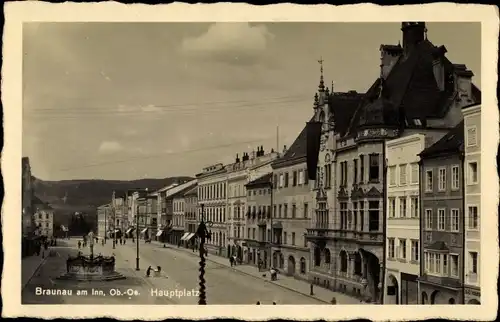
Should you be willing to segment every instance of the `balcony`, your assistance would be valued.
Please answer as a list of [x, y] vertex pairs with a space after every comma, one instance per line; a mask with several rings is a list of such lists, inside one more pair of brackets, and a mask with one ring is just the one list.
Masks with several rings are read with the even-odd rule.
[[378, 244], [383, 243], [383, 233], [378, 231], [370, 232], [366, 232], [346, 230], [335, 230], [334, 237], [336, 239], [340, 239], [357, 242], [361, 244]]

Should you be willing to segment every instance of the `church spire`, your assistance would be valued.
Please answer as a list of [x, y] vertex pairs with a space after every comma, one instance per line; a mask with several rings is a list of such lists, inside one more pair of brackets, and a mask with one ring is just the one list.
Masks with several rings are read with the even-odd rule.
[[318, 61], [318, 62], [320, 65], [320, 81], [318, 89], [319, 87], [319, 92], [323, 92], [325, 88], [324, 84], [323, 67], [323, 62], [322, 56]]

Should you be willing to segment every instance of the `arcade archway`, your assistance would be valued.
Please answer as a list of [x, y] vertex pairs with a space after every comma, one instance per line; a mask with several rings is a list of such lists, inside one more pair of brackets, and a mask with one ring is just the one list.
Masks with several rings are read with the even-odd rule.
[[400, 304], [399, 292], [399, 284], [395, 276], [391, 274], [387, 276], [387, 280], [386, 293], [384, 304]]
[[292, 276], [295, 275], [295, 269], [296, 265], [295, 260], [293, 256], [289, 256], [288, 259], [288, 265], [287, 269], [288, 275]]

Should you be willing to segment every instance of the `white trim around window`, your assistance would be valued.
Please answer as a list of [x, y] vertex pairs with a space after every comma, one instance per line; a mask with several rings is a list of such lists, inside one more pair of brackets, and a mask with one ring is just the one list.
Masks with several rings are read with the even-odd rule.
[[479, 206], [475, 204], [468, 204], [467, 207], [466, 212], [467, 210], [466, 215], [467, 229], [469, 230], [478, 231], [480, 222]]
[[437, 211], [437, 230], [441, 231], [445, 231], [446, 227], [445, 222], [446, 224], [446, 209], [444, 208], [438, 208]]
[[432, 219], [433, 213], [433, 209], [432, 208], [428, 208], [426, 209], [425, 210], [425, 229], [428, 230], [432, 230], [432, 225], [433, 221]]
[[451, 168], [451, 190], [455, 191], [460, 189], [460, 169], [458, 165], [453, 165]]
[[[431, 169], [427, 169], [425, 172], [425, 191], [428, 192], [432, 192], [433, 190], [433, 170]], [[430, 177], [429, 175], [430, 173]]]
[[453, 208], [451, 209], [450, 210], [450, 230], [453, 232], [457, 232], [459, 231], [460, 223], [459, 225], [460, 219], [460, 210], [457, 208]]
[[[472, 160], [467, 163], [467, 184], [470, 185], [474, 185], [478, 184], [479, 180], [479, 165], [477, 160]], [[475, 166], [475, 170], [474, 168], [473, 170], [473, 163]], [[474, 169], [475, 171], [475, 173], [474, 174]]]
[[446, 191], [446, 168], [444, 167], [440, 167], [438, 170], [438, 191], [442, 192], [445, 191]]

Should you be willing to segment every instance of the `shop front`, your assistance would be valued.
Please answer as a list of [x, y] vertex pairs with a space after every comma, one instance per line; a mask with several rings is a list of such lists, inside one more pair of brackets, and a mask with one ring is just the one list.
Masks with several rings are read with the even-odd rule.
[[477, 287], [470, 287], [470, 286], [464, 288], [464, 299], [465, 304], [474, 305], [479, 305], [481, 304], [480, 300], [481, 294], [480, 289]]

